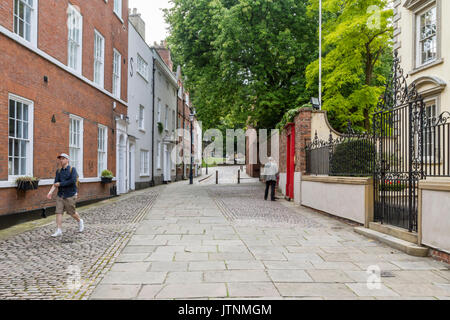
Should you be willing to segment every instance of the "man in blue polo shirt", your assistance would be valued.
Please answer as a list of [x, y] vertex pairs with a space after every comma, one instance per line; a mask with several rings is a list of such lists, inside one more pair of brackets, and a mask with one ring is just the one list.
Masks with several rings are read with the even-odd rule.
[[69, 156], [63, 152], [57, 157], [62, 168], [57, 170], [54, 184], [46, 197], [50, 200], [55, 189], [58, 188], [56, 203], [56, 217], [57, 231], [51, 236], [54, 237], [62, 236], [62, 217], [64, 210], [75, 219], [79, 224], [79, 232], [83, 232], [84, 228], [84, 222], [76, 211], [76, 202], [78, 194], [77, 181], [78, 174], [77, 173], [76, 168], [69, 166]]

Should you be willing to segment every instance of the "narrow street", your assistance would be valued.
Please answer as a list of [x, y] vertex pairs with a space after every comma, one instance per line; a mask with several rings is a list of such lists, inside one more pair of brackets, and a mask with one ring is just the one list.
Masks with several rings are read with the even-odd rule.
[[[251, 179], [243, 179], [240, 185], [233, 183], [233, 176], [239, 167], [218, 167], [219, 173], [222, 183], [208, 182], [205, 175], [190, 186], [188, 180], [139, 191], [80, 210], [87, 227], [83, 234], [76, 233], [76, 224], [66, 217], [64, 224], [65, 235], [59, 240], [49, 237], [54, 229], [54, 221], [0, 241], [0, 299], [219, 299], [224, 298], [263, 299], [450, 299], [450, 271], [448, 265], [428, 258], [413, 257], [357, 234], [353, 230], [353, 226], [309, 209], [296, 206], [282, 199], [272, 202], [263, 200], [264, 185]], [[376, 289], [368, 289], [368, 266], [380, 267], [382, 284]]]
[[[352, 226], [327, 216], [282, 200], [271, 202], [263, 200], [264, 187], [261, 183], [205, 185], [198, 183], [191, 185], [183, 181], [165, 187], [114, 264], [94, 291], [89, 299], [218, 299], [223, 298], [292, 299], [448, 299], [450, 295], [450, 271], [448, 265], [429, 258], [412, 257], [378, 242], [366, 238], [355, 233]], [[366, 270], [370, 267], [381, 271], [381, 283], [375, 283], [375, 288], [369, 286], [371, 272]]]

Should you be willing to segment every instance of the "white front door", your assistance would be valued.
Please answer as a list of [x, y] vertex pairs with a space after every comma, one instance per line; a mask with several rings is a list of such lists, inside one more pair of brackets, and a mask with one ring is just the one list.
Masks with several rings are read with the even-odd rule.
[[135, 190], [135, 146], [134, 144], [130, 144], [129, 153], [129, 172], [128, 177], [129, 175], [129, 189], [131, 190]]
[[119, 151], [118, 149], [119, 157], [119, 166], [118, 187], [118, 193], [121, 194], [125, 192], [125, 163], [125, 157], [126, 157], [124, 145], [124, 140], [123, 136], [121, 136], [119, 142]]
[[170, 155], [168, 151], [168, 147], [167, 144], [164, 144], [163, 151], [163, 177], [164, 181], [169, 181], [171, 180], [170, 169], [171, 171], [170, 162]]

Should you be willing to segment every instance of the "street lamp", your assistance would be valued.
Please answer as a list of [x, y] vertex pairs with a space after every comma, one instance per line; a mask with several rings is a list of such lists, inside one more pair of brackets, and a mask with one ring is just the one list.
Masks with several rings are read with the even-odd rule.
[[195, 115], [195, 108], [192, 108], [191, 112], [189, 116], [190, 124], [190, 134], [191, 140], [190, 138], [191, 147], [191, 151], [190, 168], [190, 172], [189, 177], [190, 181], [189, 184], [193, 185], [193, 123]]
[[310, 102], [314, 109], [315, 109], [319, 110], [320, 108], [320, 102], [318, 98], [314, 97], [312, 97], [310, 101]]

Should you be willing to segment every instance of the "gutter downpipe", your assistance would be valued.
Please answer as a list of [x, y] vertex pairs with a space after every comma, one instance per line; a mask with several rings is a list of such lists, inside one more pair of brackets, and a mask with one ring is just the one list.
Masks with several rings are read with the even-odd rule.
[[154, 162], [155, 162], [154, 156], [155, 136], [155, 70], [156, 72], [155, 65], [155, 59], [153, 56], [152, 82], [152, 103], [153, 107], [152, 128], [152, 178], [151, 182], [152, 186], [155, 186], [155, 181], [154, 176], [155, 172], [154, 168], [155, 168]]

